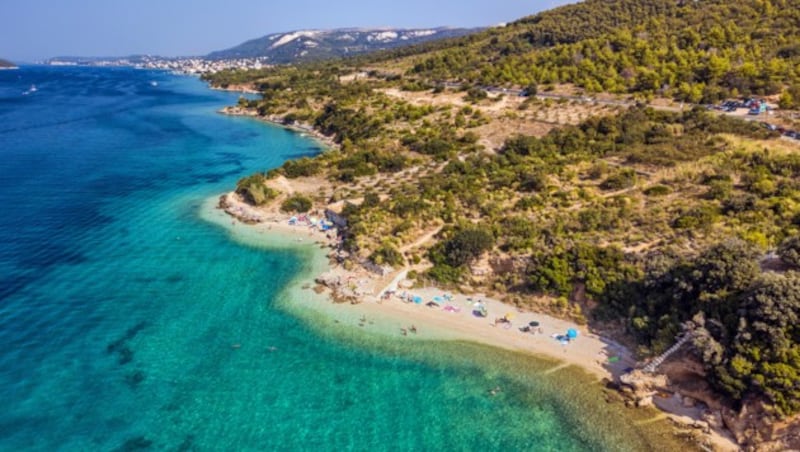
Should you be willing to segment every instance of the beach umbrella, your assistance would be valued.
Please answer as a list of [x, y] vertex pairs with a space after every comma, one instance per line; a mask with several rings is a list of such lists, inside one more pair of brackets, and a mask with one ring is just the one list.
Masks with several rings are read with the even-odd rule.
[[570, 339], [574, 339], [578, 337], [578, 331], [575, 329], [571, 328], [567, 330], [567, 335]]
[[506, 313], [504, 317], [505, 319], [510, 320], [514, 318], [514, 314], [512, 313]]
[[533, 327], [537, 327], [540, 326], [540, 322], [536, 321], [531, 321], [530, 323], [529, 321], [529, 326]]

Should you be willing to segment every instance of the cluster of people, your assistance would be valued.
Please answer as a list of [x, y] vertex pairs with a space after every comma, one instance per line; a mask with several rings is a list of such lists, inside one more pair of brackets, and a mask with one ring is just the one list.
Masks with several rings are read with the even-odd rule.
[[530, 333], [537, 334], [535, 333], [542, 334], [543, 334], [543, 328], [541, 327], [534, 327], [527, 325], [524, 327], [520, 328], [520, 331], [526, 333]]
[[403, 336], [407, 336], [409, 331], [412, 333], [416, 334], [418, 331], [415, 325], [412, 324], [409, 328], [401, 328], [401, 333]]

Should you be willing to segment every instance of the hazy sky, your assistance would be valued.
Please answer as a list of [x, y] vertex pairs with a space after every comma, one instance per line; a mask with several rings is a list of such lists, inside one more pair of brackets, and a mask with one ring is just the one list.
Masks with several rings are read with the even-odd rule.
[[403, 27], [408, 28], [442, 26], [470, 27], [491, 25], [508, 21], [572, 1], [566, 0], [283, 0], [276, 1], [260, 0], [0, 0], [0, 14], [3, 24], [0, 28], [0, 57], [29, 62], [53, 56], [119, 56], [133, 54], [154, 54], [166, 56], [199, 55], [233, 46], [246, 40], [277, 32], [311, 28], [374, 27]]

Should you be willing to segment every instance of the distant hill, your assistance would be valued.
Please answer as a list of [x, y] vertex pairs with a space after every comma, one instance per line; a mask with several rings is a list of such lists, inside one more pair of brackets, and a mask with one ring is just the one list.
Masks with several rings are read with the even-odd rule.
[[15, 68], [18, 67], [13, 63], [7, 60], [1, 59], [0, 60], [0, 68], [4, 69], [8, 69]]
[[479, 30], [477, 29], [445, 28], [435, 28], [431, 29], [346, 29], [324, 30], [305, 30], [274, 34], [251, 40], [229, 49], [213, 52], [207, 55], [209, 59], [260, 58], [268, 58], [270, 63], [284, 64], [349, 56], [375, 51], [407, 46], [435, 40], [462, 36]]

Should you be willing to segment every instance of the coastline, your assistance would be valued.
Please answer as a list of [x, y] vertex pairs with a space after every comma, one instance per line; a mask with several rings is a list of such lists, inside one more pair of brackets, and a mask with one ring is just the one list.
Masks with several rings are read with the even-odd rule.
[[[228, 106], [217, 111], [221, 114], [232, 116], [248, 117], [270, 125], [275, 126], [292, 131], [308, 138], [320, 145], [323, 151], [339, 149], [339, 145], [330, 137], [321, 133], [311, 125], [306, 123], [293, 123], [289, 124], [285, 123], [282, 117], [276, 116], [260, 116], [254, 109], [244, 108], [237, 106]], [[231, 90], [240, 92], [242, 90]], [[221, 88], [211, 88], [215, 90]]]
[[[626, 406], [651, 407], [658, 414], [646, 423], [668, 420], [676, 432], [694, 437], [694, 442], [704, 450], [733, 451], [740, 449], [723, 423], [708, 410], [695, 406], [684, 406], [682, 394], [667, 389], [667, 385], [649, 385], [643, 381], [654, 380], [645, 375], [620, 385], [620, 378], [638, 365], [630, 350], [611, 339], [600, 336], [574, 323], [532, 311], [526, 311], [481, 294], [450, 294], [436, 287], [412, 288], [413, 282], [405, 280], [405, 271], [393, 271], [387, 276], [379, 276], [359, 265], [346, 271], [335, 259], [335, 236], [315, 235], [302, 226], [288, 226], [290, 215], [278, 212], [276, 208], [255, 208], [239, 200], [226, 206], [214, 201], [215, 209], [234, 223], [241, 222], [244, 229], [249, 229], [279, 248], [305, 248], [306, 236], [317, 248], [309, 254], [309, 266], [286, 290], [286, 309], [303, 318], [313, 312], [317, 319], [349, 326], [356, 333], [363, 331], [385, 338], [431, 342], [442, 341], [470, 343], [519, 354], [555, 364], [547, 372], [558, 373], [569, 369], [583, 373], [599, 384], [620, 391]], [[338, 148], [337, 144], [308, 124], [286, 124], [281, 116], [261, 116], [253, 109], [231, 106], [219, 110], [220, 114], [248, 117], [301, 134], [327, 149]], [[483, 318], [472, 315], [472, 306], [478, 301], [491, 307], [488, 316]], [[565, 343], [561, 340], [571, 328], [578, 331], [578, 339]], [[533, 320], [540, 325], [530, 334], [519, 330]], [[493, 319], [504, 318], [507, 313], [515, 318], [509, 323], [497, 324]], [[450, 299], [436, 307], [428, 307], [429, 302], [443, 299], [446, 294]], [[407, 302], [414, 296], [422, 298], [422, 303]], [[395, 291], [391, 296], [383, 297], [387, 291]], [[233, 192], [224, 196], [238, 198]]]
[[[335, 234], [325, 233], [304, 225], [288, 225], [291, 215], [272, 212], [266, 215], [241, 201], [235, 194], [229, 193], [217, 199], [207, 200], [220, 212], [224, 212], [232, 229], [248, 229], [256, 236], [250, 239], [263, 238], [264, 243], [286, 247], [313, 245], [325, 265], [317, 268], [312, 280], [301, 281], [301, 285], [308, 287], [313, 286], [326, 306], [314, 306], [318, 310], [344, 320], [365, 317], [374, 321], [371, 331], [384, 336], [401, 337], [411, 340], [453, 340], [470, 341], [558, 361], [562, 364], [577, 366], [600, 381], [604, 378], [612, 380], [634, 365], [635, 361], [629, 351], [613, 340], [596, 335], [580, 325], [543, 314], [524, 310], [481, 294], [469, 295], [450, 293], [435, 287], [402, 289], [409, 284], [403, 271], [395, 271], [385, 276], [378, 275], [360, 267], [348, 270], [337, 264], [333, 258], [336, 241]], [[480, 301], [487, 307], [488, 314], [485, 318], [473, 315], [474, 304]], [[566, 336], [569, 329], [578, 330], [578, 337], [571, 341], [557, 340], [553, 335]], [[540, 322], [533, 332], [519, 331], [533, 321]], [[510, 316], [512, 321], [495, 324], [493, 320]], [[421, 297], [422, 303], [408, 302], [407, 297]], [[386, 297], [386, 291], [394, 291], [394, 295]], [[416, 334], [409, 330], [413, 324], [417, 330]], [[440, 306], [434, 307], [426, 305], [432, 302]]]
[[[467, 295], [447, 292], [434, 287], [410, 288], [404, 271], [396, 271], [382, 277], [360, 267], [346, 271], [335, 259], [336, 235], [312, 230], [306, 225], [288, 225], [291, 215], [272, 211], [268, 214], [243, 202], [233, 192], [224, 195], [206, 200], [203, 207], [205, 219], [223, 227], [238, 240], [251, 245], [269, 248], [292, 249], [304, 254], [306, 268], [285, 290], [284, 303], [286, 309], [301, 317], [312, 317], [350, 329], [355, 334], [361, 332], [392, 340], [432, 342], [441, 341], [471, 343], [515, 353], [553, 364], [543, 374], [555, 374], [571, 369], [582, 373], [599, 385], [614, 385], [621, 376], [637, 364], [631, 352], [619, 343], [593, 333], [583, 326], [543, 314], [525, 310], [479, 294]], [[647, 404], [659, 413], [644, 423], [667, 420], [679, 431], [689, 429], [701, 435], [699, 442], [706, 450], [729, 451], [740, 450], [723, 428], [710, 427], [702, 410], [685, 408], [679, 395]], [[471, 311], [478, 300], [489, 310], [487, 317], [478, 317]], [[555, 337], [566, 335], [569, 329], [578, 330], [578, 338], [566, 343]], [[540, 322], [534, 333], [519, 331], [532, 321]], [[510, 323], [495, 324], [494, 319], [504, 317], [508, 314], [512, 317]], [[422, 297], [422, 303], [409, 302], [408, 297]], [[395, 294], [385, 298], [385, 292], [395, 290]], [[427, 305], [437, 299], [437, 308]]]
[[229, 92], [234, 92], [248, 94], [260, 94], [260, 92], [252, 87], [251, 85], [247, 84], [243, 84], [239, 85], [230, 85], [227, 87], [223, 87], [208, 85], [213, 90]]

